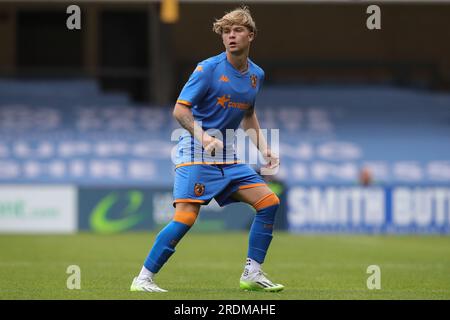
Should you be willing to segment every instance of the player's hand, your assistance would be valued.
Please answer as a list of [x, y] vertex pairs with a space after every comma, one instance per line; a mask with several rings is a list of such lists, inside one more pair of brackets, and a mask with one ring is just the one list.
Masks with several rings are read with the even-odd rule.
[[270, 169], [274, 169], [280, 166], [280, 160], [278, 155], [274, 153], [269, 149], [268, 149], [264, 155], [263, 153], [264, 159], [265, 159], [267, 163], [265, 166], [265, 168]]
[[205, 152], [215, 157], [215, 153], [221, 150], [223, 150], [223, 142], [220, 140], [213, 137], [206, 133], [204, 133], [202, 142]]

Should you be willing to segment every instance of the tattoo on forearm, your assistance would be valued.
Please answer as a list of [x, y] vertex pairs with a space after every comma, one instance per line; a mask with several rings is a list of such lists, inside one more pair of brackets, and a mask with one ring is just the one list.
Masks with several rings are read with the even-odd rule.
[[189, 131], [192, 134], [190, 135], [194, 135], [194, 119], [192, 115], [190, 114], [186, 114], [188, 115], [182, 115], [182, 116], [178, 118], [178, 121], [182, 127]]

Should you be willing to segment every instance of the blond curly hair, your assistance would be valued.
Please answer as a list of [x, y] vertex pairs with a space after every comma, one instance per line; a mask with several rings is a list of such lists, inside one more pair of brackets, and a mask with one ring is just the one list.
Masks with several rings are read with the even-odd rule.
[[247, 27], [256, 37], [257, 28], [256, 30], [256, 25], [251, 15], [249, 8], [246, 6], [241, 6], [225, 14], [222, 18], [218, 19], [213, 23], [213, 31], [218, 34], [221, 35], [225, 27], [230, 27], [233, 25], [241, 25]]

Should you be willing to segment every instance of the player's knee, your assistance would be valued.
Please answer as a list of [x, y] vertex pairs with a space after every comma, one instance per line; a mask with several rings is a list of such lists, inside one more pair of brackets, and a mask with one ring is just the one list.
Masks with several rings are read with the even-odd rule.
[[192, 226], [195, 222], [197, 218], [198, 214], [194, 212], [176, 211], [174, 216], [173, 221], [179, 222], [189, 226]]
[[276, 194], [275, 193], [271, 193], [269, 194], [264, 196], [252, 205], [258, 211], [268, 207], [274, 206], [278, 207], [280, 203], [280, 201]]

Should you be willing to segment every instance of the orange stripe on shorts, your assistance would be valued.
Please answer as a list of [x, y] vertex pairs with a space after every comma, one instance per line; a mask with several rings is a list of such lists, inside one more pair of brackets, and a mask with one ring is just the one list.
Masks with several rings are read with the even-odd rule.
[[179, 222], [185, 224], [189, 226], [191, 226], [195, 223], [197, 216], [198, 215], [194, 212], [190, 212], [176, 211], [174, 216], [173, 221]]
[[280, 203], [279, 198], [274, 194], [276, 193], [272, 193], [264, 196], [253, 205], [256, 210], [258, 211], [265, 208], [270, 206], [277, 205]]

